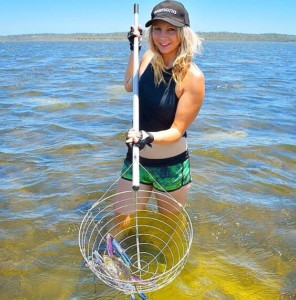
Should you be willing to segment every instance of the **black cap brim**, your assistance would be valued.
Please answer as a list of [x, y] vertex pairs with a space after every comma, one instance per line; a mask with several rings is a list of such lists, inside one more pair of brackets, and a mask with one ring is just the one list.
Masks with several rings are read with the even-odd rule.
[[179, 27], [184, 27], [185, 25], [185, 24], [176, 20], [174, 20], [170, 18], [162, 17], [158, 17], [160, 18], [155, 18], [151, 20], [148, 21], [145, 25], [145, 27], [147, 27], [151, 26], [153, 22], [158, 20], [167, 22], [168, 23], [174, 26]]

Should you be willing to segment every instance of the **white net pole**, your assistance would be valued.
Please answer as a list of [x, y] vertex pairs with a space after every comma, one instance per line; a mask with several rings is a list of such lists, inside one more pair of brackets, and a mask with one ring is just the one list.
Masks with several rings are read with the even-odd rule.
[[[139, 89], [138, 85], [139, 73], [139, 38], [135, 36], [134, 41], [134, 45], [133, 68], [133, 128], [137, 131], [139, 131], [139, 98], [138, 93]], [[140, 166], [139, 161], [139, 148], [134, 145], [133, 148], [133, 188], [135, 192], [135, 211], [136, 233], [137, 255], [137, 262], [139, 270], [141, 270], [140, 257], [140, 248], [138, 227], [137, 200], [137, 192], [139, 189], [139, 170]], [[136, 31], [138, 28], [139, 4], [135, 3], [134, 6], [134, 24]]]
[[[137, 131], [139, 131], [139, 98], [138, 94], [139, 86], [138, 88], [139, 70], [139, 38], [135, 36], [134, 40], [133, 63], [133, 128]], [[139, 188], [139, 148], [134, 145], [133, 148], [133, 188], [136, 192]], [[137, 29], [138, 25], [139, 5], [134, 3], [134, 25]]]

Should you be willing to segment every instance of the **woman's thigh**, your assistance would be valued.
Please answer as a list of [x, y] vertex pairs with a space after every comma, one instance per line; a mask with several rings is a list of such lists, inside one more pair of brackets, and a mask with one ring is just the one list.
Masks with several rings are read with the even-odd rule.
[[140, 184], [139, 191], [134, 193], [132, 185], [132, 181], [127, 180], [120, 178], [117, 186], [116, 193], [114, 199], [114, 205], [115, 213], [118, 214], [128, 215], [134, 213], [136, 209], [135, 205], [137, 201], [137, 210], [144, 209], [151, 195], [152, 185]]
[[[186, 185], [177, 190], [170, 192], [168, 192], [169, 195], [163, 192], [159, 193], [160, 192], [156, 193], [156, 198], [158, 199], [157, 204], [158, 202], [158, 209], [160, 213], [167, 214], [173, 213], [174, 214], [179, 212], [180, 208], [179, 204], [184, 207], [186, 203], [188, 193], [190, 189], [191, 185], [190, 183]], [[175, 200], [170, 200], [170, 196], [174, 199]]]

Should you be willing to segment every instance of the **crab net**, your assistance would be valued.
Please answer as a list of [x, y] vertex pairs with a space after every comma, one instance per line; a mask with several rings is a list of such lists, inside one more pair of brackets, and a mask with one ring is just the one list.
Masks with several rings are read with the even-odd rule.
[[[130, 217], [129, 222], [123, 223], [121, 218], [114, 211], [114, 198], [118, 193], [105, 196], [94, 204], [88, 211], [82, 221], [79, 232], [79, 247], [86, 264], [99, 280], [112, 287], [127, 294], [152, 292], [165, 286], [174, 280], [184, 267], [189, 254], [193, 236], [193, 230], [190, 218], [184, 207], [168, 194], [154, 192], [148, 196], [146, 192], [140, 190], [120, 193], [120, 203], [117, 202], [117, 210], [120, 205]], [[124, 269], [125, 276], [114, 276], [104, 267], [97, 266], [93, 262], [94, 253], [99, 253], [99, 257], [109, 256], [106, 245], [107, 237], [110, 232], [130, 261], [127, 273]], [[133, 203], [129, 212], [126, 203]], [[144, 208], [138, 203], [149, 202]], [[158, 210], [159, 204], [166, 209]]]

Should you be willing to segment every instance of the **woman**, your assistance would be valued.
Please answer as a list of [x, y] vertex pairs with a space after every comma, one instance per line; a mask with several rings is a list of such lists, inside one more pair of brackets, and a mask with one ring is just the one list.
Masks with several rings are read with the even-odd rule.
[[[140, 133], [133, 129], [129, 130], [126, 141], [129, 145], [135, 143], [140, 147], [140, 162], [150, 174], [141, 169], [140, 178], [140, 190], [145, 191], [143, 197], [139, 197], [140, 208], [144, 208], [152, 190], [166, 191], [181, 204], [185, 204], [190, 185], [191, 179], [186, 131], [195, 119], [201, 107], [204, 96], [204, 77], [202, 72], [192, 61], [194, 54], [200, 50], [200, 41], [196, 34], [191, 30], [188, 13], [182, 4], [176, 1], [163, 1], [154, 7], [151, 14], [151, 19], [146, 24], [148, 31], [148, 50], [144, 53], [139, 66], [139, 103]], [[128, 146], [128, 152], [123, 166], [122, 175], [117, 188], [117, 195], [115, 199], [115, 212], [119, 215], [126, 217], [133, 210], [134, 204], [131, 200], [125, 200], [118, 192], [132, 190], [132, 168], [129, 168], [132, 163], [132, 149]], [[132, 93], [133, 83], [133, 56], [132, 50], [125, 75], [125, 90]], [[158, 201], [159, 212], [177, 212], [179, 208], [164, 201]], [[130, 34], [131, 50], [133, 49], [133, 36], [140, 36], [141, 28], [133, 28], [133, 34]], [[158, 194], [157, 199], [162, 198]]]

